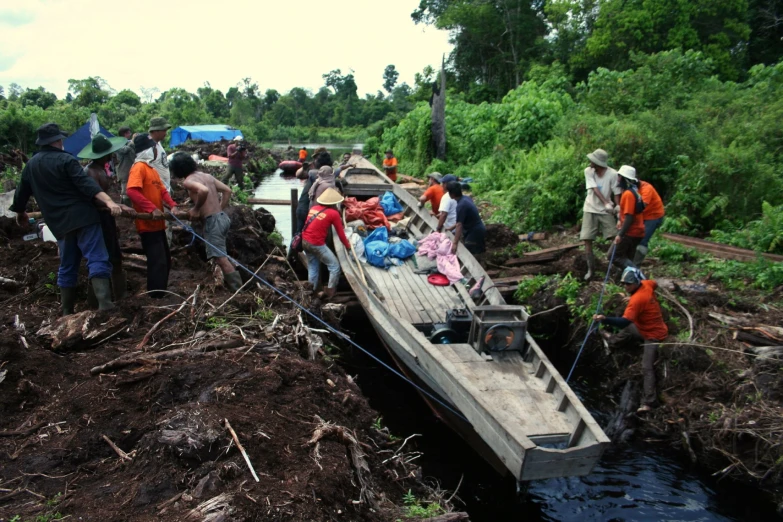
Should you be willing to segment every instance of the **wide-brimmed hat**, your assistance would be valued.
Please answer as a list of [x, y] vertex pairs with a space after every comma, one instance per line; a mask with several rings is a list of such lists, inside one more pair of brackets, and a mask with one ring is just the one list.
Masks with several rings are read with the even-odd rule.
[[442, 179], [442, 177], [440, 173], [438, 172], [433, 172], [428, 175], [428, 178], [430, 178], [434, 180], [438, 183], [440, 183]]
[[637, 182], [638, 180], [635, 168], [627, 165], [624, 165], [619, 168], [618, 174], [629, 180], [634, 181], [632, 182]]
[[59, 127], [56, 123], [45, 123], [37, 129], [37, 138], [35, 144], [39, 146], [43, 146], [65, 138], [69, 135], [61, 131]]
[[343, 196], [334, 188], [328, 188], [316, 199], [317, 203], [324, 205], [336, 205], [344, 200]]
[[587, 158], [594, 164], [604, 168], [608, 167], [608, 156], [607, 152], [602, 149], [596, 149], [593, 153], [587, 154]]
[[233, 141], [243, 141], [243, 136], [238, 136], [240, 135], [233, 137]]
[[108, 155], [123, 147], [128, 141], [123, 137], [117, 137], [109, 138], [101, 134], [97, 134], [88, 145], [83, 148], [77, 155], [77, 157], [87, 159], [97, 159]]
[[156, 142], [150, 138], [149, 134], [138, 134], [133, 140], [134, 147], [137, 155], [138, 154], [150, 148], [156, 146]]
[[443, 184], [457, 181], [457, 177], [452, 174], [448, 174], [444, 176], [440, 180], [442, 184]]
[[156, 117], [155, 118], [151, 118], [149, 126], [149, 131], [156, 131], [167, 130], [171, 128], [171, 126], [164, 117]]

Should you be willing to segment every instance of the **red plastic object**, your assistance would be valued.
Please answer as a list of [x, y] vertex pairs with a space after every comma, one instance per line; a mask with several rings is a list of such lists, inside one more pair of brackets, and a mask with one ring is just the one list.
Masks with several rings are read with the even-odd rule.
[[302, 167], [302, 163], [301, 162], [289, 160], [290, 161], [284, 161], [279, 163], [278, 168], [284, 171], [289, 172], [295, 171]]
[[437, 273], [428, 275], [428, 282], [433, 285], [438, 286], [448, 286], [450, 283], [447, 277], [439, 273]]
[[228, 162], [228, 158], [217, 155], [210, 155], [208, 158], [209, 161], [213, 161]]

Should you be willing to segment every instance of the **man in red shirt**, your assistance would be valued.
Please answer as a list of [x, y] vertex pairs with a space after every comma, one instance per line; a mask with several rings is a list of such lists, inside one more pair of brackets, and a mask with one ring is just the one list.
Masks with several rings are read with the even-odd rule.
[[237, 136], [227, 148], [228, 163], [226, 173], [222, 181], [224, 184], [228, 185], [233, 174], [240, 191], [244, 187], [244, 178], [243, 163], [247, 156], [247, 150], [244, 144], [242, 136]]
[[385, 173], [392, 181], [396, 182], [397, 178], [397, 167], [398, 163], [396, 157], [394, 157], [392, 150], [387, 150], [385, 153], [385, 158], [383, 161], [383, 168]]
[[[642, 211], [636, 206], [643, 203], [637, 189], [638, 180], [635, 169], [624, 164], [618, 172], [619, 176], [618, 184], [623, 191], [620, 200], [620, 220], [617, 225], [618, 233], [614, 241], [614, 263], [620, 267], [635, 267], [632, 260], [637, 247], [643, 238], [645, 233]], [[613, 252], [610, 247], [609, 254], [610, 259]]]
[[656, 402], [656, 378], [654, 365], [657, 355], [658, 343], [662, 342], [668, 336], [668, 329], [663, 319], [660, 306], [654, 292], [657, 287], [656, 281], [650, 280], [644, 280], [640, 270], [628, 266], [624, 271], [621, 278], [621, 282], [630, 296], [630, 300], [622, 317], [607, 317], [603, 315], [594, 315], [593, 319], [598, 322], [621, 329], [619, 333], [607, 338], [616, 346], [631, 344], [635, 347], [643, 346], [643, 358], [642, 362], [644, 381], [644, 394], [642, 406], [636, 412], [641, 413], [650, 411]]
[[638, 267], [644, 260], [648, 252], [648, 244], [656, 229], [662, 224], [665, 214], [664, 206], [660, 196], [654, 187], [650, 183], [643, 181], [639, 181], [639, 193], [645, 203], [645, 207], [642, 214], [644, 223], [645, 234], [642, 240], [637, 247], [634, 259], [634, 264]]
[[330, 227], [334, 227], [340, 240], [347, 250], [351, 249], [351, 245], [346, 236], [340, 214], [335, 206], [344, 200], [343, 196], [334, 188], [327, 188], [317, 199], [315, 204], [311, 207], [302, 232], [302, 246], [307, 258], [308, 266], [308, 279], [315, 291], [320, 282], [320, 263], [322, 262], [326, 265], [329, 272], [329, 279], [327, 287], [324, 293], [324, 297], [329, 298], [333, 297], [336, 291], [341, 271], [338, 259], [325, 243]]
[[165, 204], [173, 213], [177, 205], [171, 198], [156, 170], [150, 165], [157, 157], [156, 143], [147, 134], [139, 134], [133, 140], [136, 153], [136, 160], [130, 171], [127, 186], [127, 194], [133, 204], [134, 209], [140, 213], [152, 213], [153, 220], [136, 219], [136, 225], [147, 260], [147, 289], [154, 298], [164, 297], [171, 265], [171, 256], [165, 232], [166, 224], [163, 212]]
[[445, 192], [444, 188], [441, 184], [441, 177], [439, 173], [435, 172], [429, 175], [429, 185], [423, 194], [419, 199], [419, 208], [423, 207], [426, 202], [430, 200], [431, 206], [431, 211], [432, 215], [438, 215], [441, 200]]

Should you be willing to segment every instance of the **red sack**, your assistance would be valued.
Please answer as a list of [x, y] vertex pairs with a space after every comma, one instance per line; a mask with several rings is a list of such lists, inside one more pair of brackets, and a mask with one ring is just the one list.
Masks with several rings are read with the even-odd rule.
[[366, 201], [359, 201], [353, 197], [346, 197], [343, 203], [345, 208], [345, 215], [346, 221], [362, 220], [365, 224], [368, 230], [371, 230], [383, 226], [390, 230], [390, 225], [380, 206], [380, 201], [378, 197], [373, 197]]

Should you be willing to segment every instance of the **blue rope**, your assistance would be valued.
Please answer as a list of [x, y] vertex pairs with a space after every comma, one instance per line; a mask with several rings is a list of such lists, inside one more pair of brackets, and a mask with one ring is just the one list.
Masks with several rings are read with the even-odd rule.
[[237, 267], [241, 268], [251, 276], [255, 278], [320, 323], [328, 330], [342, 338], [354, 347], [360, 350], [385, 368], [452, 413], [465, 422], [471, 423], [462, 414], [429, 392], [383, 361], [366, 349], [356, 343], [345, 333], [341, 332], [309, 310], [304, 307], [294, 299], [283, 292], [219, 248], [211, 244], [204, 238], [197, 234], [191, 226], [184, 223], [170, 212], [167, 212], [176, 222], [182, 226], [184, 230], [192, 234], [194, 240], [197, 238], [234, 263]]
[[[566, 379], [566, 383], [568, 383], [577, 365], [579, 359], [591, 334], [598, 329], [598, 326], [593, 318], [592, 318], [584, 340], [578, 352], [575, 360]], [[600, 314], [603, 298], [616, 251], [616, 244], [613, 243], [611, 249], [611, 255], [605, 278], [602, 285], [596, 309], [594, 315]]]

